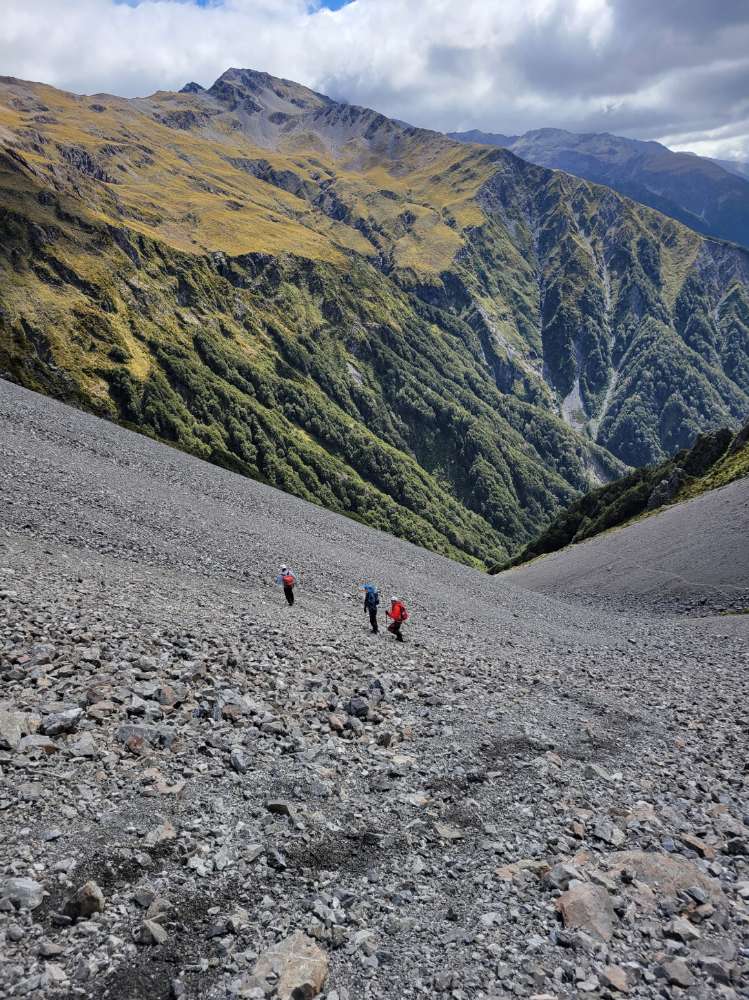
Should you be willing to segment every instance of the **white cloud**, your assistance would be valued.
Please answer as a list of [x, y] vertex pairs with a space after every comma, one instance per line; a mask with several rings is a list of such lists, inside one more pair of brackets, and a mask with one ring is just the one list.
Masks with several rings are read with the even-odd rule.
[[749, 10], [743, 0], [725, 0], [709, 6], [701, 0], [507, 0], [358, 0], [334, 12], [302, 0], [225, 0], [204, 6], [171, 0], [118, 3], [105, 0], [4, 0], [0, 31], [0, 63], [5, 74], [47, 82], [76, 92], [108, 91], [126, 96], [143, 95], [158, 89], [177, 89], [190, 79], [208, 85], [230, 65], [263, 69], [415, 123], [440, 129], [479, 128], [510, 133], [547, 125], [583, 130], [606, 130], [648, 138], [676, 137], [718, 155], [723, 149], [749, 157], [746, 99], [749, 87]]

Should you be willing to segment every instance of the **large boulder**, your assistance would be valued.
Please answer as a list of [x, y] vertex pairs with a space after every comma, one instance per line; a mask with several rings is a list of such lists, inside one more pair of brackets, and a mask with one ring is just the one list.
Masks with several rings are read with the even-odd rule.
[[582, 930], [601, 941], [606, 942], [612, 937], [615, 914], [608, 892], [602, 887], [590, 884], [577, 883], [559, 897], [556, 902], [566, 927]]
[[254, 972], [255, 979], [260, 981], [277, 979], [276, 991], [279, 1000], [307, 1000], [320, 993], [328, 975], [328, 960], [324, 951], [310, 938], [301, 932], [297, 932], [265, 951], [258, 958]]

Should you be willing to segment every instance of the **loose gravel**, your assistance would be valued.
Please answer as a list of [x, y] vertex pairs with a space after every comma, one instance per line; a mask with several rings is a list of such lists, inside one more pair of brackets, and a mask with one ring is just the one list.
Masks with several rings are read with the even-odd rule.
[[[749, 997], [749, 843], [746, 616], [684, 617], [650, 607], [623, 612], [518, 588], [0, 381], [0, 992], [7, 997], [200, 998], [322, 996], [330, 1000], [445, 996], [454, 998]], [[403, 644], [370, 632], [358, 585], [366, 579], [405, 599], [412, 614]], [[293, 609], [272, 584], [282, 561], [301, 578]]]

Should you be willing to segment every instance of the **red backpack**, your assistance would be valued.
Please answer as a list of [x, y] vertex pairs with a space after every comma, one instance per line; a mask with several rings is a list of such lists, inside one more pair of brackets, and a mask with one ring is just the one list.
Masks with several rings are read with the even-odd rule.
[[282, 582], [284, 586], [289, 587], [293, 587], [295, 581], [295, 577], [292, 573], [287, 573], [282, 576]]
[[405, 606], [402, 602], [397, 602], [393, 605], [392, 612], [392, 617], [394, 621], [400, 622], [404, 622], [409, 618], [409, 614]]

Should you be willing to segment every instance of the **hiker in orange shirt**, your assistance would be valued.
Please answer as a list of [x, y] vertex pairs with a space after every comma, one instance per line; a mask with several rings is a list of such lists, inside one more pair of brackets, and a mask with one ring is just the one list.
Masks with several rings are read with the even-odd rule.
[[396, 597], [392, 596], [390, 608], [385, 611], [386, 617], [390, 619], [392, 623], [387, 626], [389, 631], [395, 635], [397, 641], [403, 642], [404, 640], [401, 630], [403, 623], [408, 619], [409, 614], [403, 601]]

